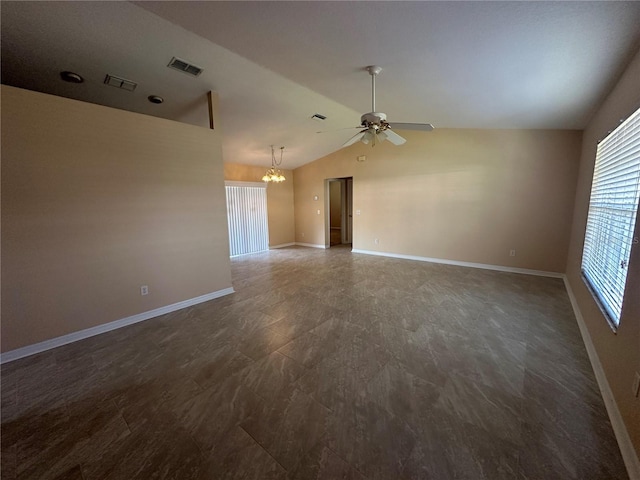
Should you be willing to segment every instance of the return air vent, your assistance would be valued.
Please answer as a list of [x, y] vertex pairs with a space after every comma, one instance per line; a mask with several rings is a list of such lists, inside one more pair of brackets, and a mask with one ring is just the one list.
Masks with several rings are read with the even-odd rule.
[[203, 69], [183, 60], [173, 57], [168, 65], [169, 67], [194, 76], [198, 76], [202, 73]]
[[111, 86], [133, 92], [137, 86], [137, 83], [121, 78], [107, 74], [104, 81], [105, 84]]

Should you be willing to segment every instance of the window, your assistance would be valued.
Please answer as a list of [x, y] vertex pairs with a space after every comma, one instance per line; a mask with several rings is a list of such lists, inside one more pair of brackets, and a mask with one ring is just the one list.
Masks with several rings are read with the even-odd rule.
[[269, 246], [266, 187], [264, 182], [255, 183], [247, 182], [230, 182], [225, 182], [226, 191], [230, 252], [231, 257], [268, 250]]
[[629, 261], [633, 238], [640, 188], [640, 108], [598, 144], [590, 200], [582, 262], [582, 275], [614, 329], [619, 325], [623, 301]]

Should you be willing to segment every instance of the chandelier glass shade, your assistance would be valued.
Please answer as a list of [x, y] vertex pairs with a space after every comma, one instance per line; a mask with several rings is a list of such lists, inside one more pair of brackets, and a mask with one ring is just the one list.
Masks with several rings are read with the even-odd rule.
[[280, 161], [276, 162], [274, 150], [274, 146], [271, 144], [271, 157], [272, 163], [271, 168], [267, 169], [266, 174], [262, 177], [262, 181], [267, 182], [275, 182], [277, 183], [285, 181], [285, 177], [282, 172], [278, 167], [281, 165], [282, 161], [284, 146], [280, 147], [281, 154], [280, 157]]
[[280, 169], [270, 168], [266, 171], [266, 172], [264, 176], [262, 177], [262, 181], [267, 182], [281, 182], [285, 180], [286, 180]]

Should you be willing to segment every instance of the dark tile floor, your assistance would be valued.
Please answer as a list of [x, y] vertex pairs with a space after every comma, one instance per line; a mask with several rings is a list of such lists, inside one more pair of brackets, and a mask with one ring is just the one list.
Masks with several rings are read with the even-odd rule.
[[327, 250], [289, 248], [232, 260], [235, 294], [2, 366], [2, 479], [77, 480], [130, 479], [422, 479], [623, 479], [627, 476], [562, 280], [354, 254], [344, 247]]

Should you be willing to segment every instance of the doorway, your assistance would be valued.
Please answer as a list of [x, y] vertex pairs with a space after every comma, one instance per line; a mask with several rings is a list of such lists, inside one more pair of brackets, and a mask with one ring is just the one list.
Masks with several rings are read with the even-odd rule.
[[351, 246], [352, 242], [353, 223], [352, 222], [352, 202], [353, 177], [326, 179], [326, 185], [328, 202], [327, 215], [326, 243], [331, 247], [338, 246]]

